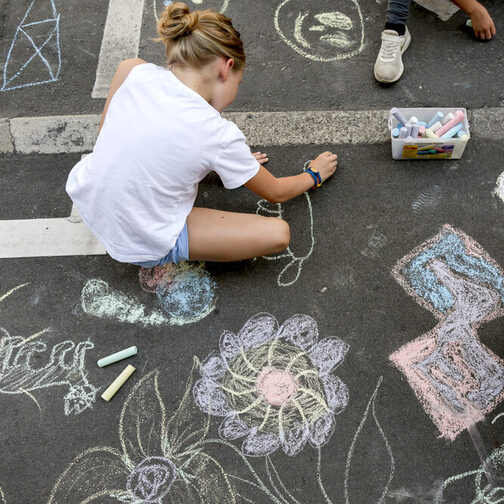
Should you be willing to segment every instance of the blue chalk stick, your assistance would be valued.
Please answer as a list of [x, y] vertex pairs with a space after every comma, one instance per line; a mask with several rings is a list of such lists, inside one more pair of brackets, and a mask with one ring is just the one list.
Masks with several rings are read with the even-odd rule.
[[430, 120], [427, 124], [427, 128], [429, 128], [438, 121], [442, 121], [440, 120], [444, 117], [444, 113], [440, 111], [437, 111], [436, 113]]
[[442, 138], [451, 138], [457, 134], [463, 127], [463, 122], [460, 122], [450, 129], [444, 133], [441, 137]]
[[466, 131], [462, 129], [461, 130], [457, 132], [456, 136], [459, 138], [463, 138], [464, 136], [468, 137], [468, 135]]
[[423, 121], [418, 121], [418, 126], [422, 126], [427, 127], [427, 123]]
[[103, 358], [97, 361], [97, 365], [100, 367], [104, 367], [108, 365], [129, 357], [137, 354], [137, 346], [133, 346]]
[[392, 134], [393, 138], [398, 138], [400, 133], [400, 132], [399, 128], [395, 128], [392, 130]]

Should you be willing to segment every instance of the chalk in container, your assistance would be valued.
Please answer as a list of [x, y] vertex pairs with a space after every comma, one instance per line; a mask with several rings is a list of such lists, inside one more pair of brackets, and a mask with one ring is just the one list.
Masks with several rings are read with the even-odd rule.
[[111, 364], [137, 354], [137, 346], [133, 346], [123, 350], [110, 355], [101, 359], [96, 362], [99, 367], [104, 367]]
[[104, 392], [101, 397], [106, 401], [110, 401], [116, 393], [136, 369], [134, 366], [128, 365], [123, 371], [112, 383]]

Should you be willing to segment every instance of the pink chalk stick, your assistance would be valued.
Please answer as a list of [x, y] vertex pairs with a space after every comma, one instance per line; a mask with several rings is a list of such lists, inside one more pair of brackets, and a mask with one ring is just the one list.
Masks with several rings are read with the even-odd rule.
[[426, 128], [425, 126], [420, 126], [419, 129], [419, 134], [422, 138], [423, 137], [425, 136]]
[[453, 119], [449, 121], [438, 130], [436, 132], [437, 135], [441, 137], [444, 133], [459, 123], [464, 119], [465, 115], [463, 111], [461, 110], [457, 110]]

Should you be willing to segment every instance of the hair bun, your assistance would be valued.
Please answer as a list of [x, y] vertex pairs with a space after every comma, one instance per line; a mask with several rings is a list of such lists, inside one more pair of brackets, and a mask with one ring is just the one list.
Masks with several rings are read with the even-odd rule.
[[188, 6], [181, 2], [175, 2], [167, 5], [158, 22], [158, 32], [161, 38], [167, 40], [175, 40], [183, 36], [190, 35], [197, 25], [199, 20], [199, 12], [191, 12]]

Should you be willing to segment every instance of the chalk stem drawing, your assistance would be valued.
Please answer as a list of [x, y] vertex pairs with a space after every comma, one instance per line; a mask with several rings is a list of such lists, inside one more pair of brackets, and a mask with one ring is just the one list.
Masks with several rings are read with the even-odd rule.
[[2, 492], [2, 488], [0, 488], [0, 504], [6, 504], [6, 500], [3, 490]]
[[370, 412], [371, 412], [375, 425], [379, 432], [384, 444], [390, 460], [389, 475], [388, 479], [380, 496], [376, 502], [380, 504], [384, 502], [384, 499], [388, 492], [389, 487], [395, 472], [395, 463], [392, 451], [389, 443], [385, 435], [376, 415], [376, 400], [378, 392], [384, 377], [380, 377], [373, 393], [368, 403], [362, 419], [357, 429], [351, 444], [347, 457], [345, 472], [344, 488], [345, 496], [345, 503], [350, 504], [349, 486], [350, 472], [356, 444], [359, 439], [362, 430], [368, 419]]
[[[33, 355], [46, 352], [47, 344], [42, 341], [32, 341], [51, 330], [47, 328], [29, 337], [11, 336], [6, 329], [0, 327], [0, 393], [9, 394], [25, 394], [35, 401], [40, 411], [40, 405], [31, 393], [35, 390], [65, 385], [69, 388], [64, 400], [64, 411], [66, 416], [72, 413], [78, 414], [87, 409], [92, 407], [98, 389], [88, 382], [85, 366], [85, 351], [94, 348], [94, 344], [88, 340], [77, 344], [69, 340], [58, 343], [52, 347], [48, 361], [44, 366], [33, 367], [31, 361]], [[0, 297], [0, 302], [21, 288], [29, 284], [21, 284]]]
[[432, 312], [439, 322], [435, 328], [413, 341], [406, 344], [389, 357], [404, 374], [424, 408], [440, 431], [443, 437], [453, 440], [461, 432], [482, 419], [504, 398], [504, 361], [497, 356], [480, 342], [477, 333], [479, 326], [504, 314], [504, 274], [498, 265], [472, 238], [446, 224], [439, 234], [418, 247], [398, 262], [392, 273], [400, 285], [423, 307]]
[[483, 466], [475, 470], [468, 471], [451, 477], [444, 481], [442, 487], [442, 491], [435, 499], [434, 504], [442, 504], [443, 500], [443, 494], [445, 489], [463, 479], [474, 476], [474, 483], [475, 495], [470, 504], [500, 504], [504, 503], [504, 448], [501, 447], [493, 451], [486, 461], [486, 465], [492, 468], [492, 472], [499, 475], [498, 485], [494, 483], [493, 486], [490, 482], [484, 483], [483, 478], [486, 477], [486, 472]]
[[[3, 74], [3, 83], [0, 91], [4, 91], [53, 82], [58, 80], [61, 67], [60, 36], [60, 16], [57, 11], [53, 0], [32, 0], [17, 28], [7, 54]], [[23, 82], [22, 74], [33, 60], [42, 62], [46, 72], [39, 81]], [[39, 5], [44, 3], [49, 4], [52, 15], [51, 18], [28, 22], [27, 20], [35, 4]], [[30, 51], [34, 51], [26, 61], [24, 54], [27, 47], [23, 47], [18, 51], [22, 57], [23, 65], [16, 70], [10, 71], [13, 64], [12, 60], [16, 58], [16, 47], [23, 45], [21, 41], [28, 45]], [[41, 26], [44, 30], [44, 41], [39, 45], [34, 41], [30, 33], [40, 31]], [[47, 7], [41, 7], [41, 10], [45, 11]]]
[[504, 201], [504, 171], [498, 178], [496, 183], [496, 187], [494, 191], [494, 194], [498, 196], [501, 200], [503, 203]]
[[[287, 259], [289, 260], [288, 264], [282, 269], [278, 276], [277, 283], [279, 287], [286, 287], [292, 285], [298, 280], [301, 273], [304, 262], [312, 255], [315, 243], [313, 225], [313, 211], [310, 197], [307, 191], [304, 194], [308, 208], [310, 224], [309, 226], [311, 243], [308, 251], [305, 256], [298, 257], [293, 253], [290, 246], [283, 252], [277, 255], [267, 256], [263, 256], [264, 259], [272, 261]], [[273, 205], [265, 200], [261, 200], [257, 202], [258, 207], [256, 214], [266, 214], [270, 216], [274, 216], [279, 218], [283, 218], [283, 213], [282, 204], [278, 203]], [[289, 276], [292, 276], [291, 270], [297, 268], [293, 278], [289, 280]]]

